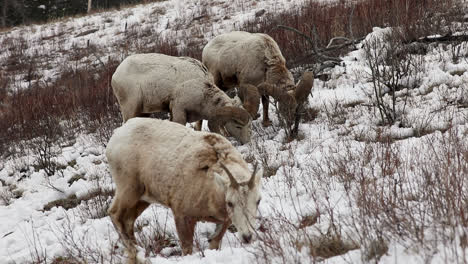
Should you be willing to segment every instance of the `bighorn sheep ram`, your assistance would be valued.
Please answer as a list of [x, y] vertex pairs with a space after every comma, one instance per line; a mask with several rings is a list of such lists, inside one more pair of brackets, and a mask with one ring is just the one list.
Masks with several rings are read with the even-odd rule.
[[230, 98], [214, 84], [213, 78], [206, 68], [200, 61], [187, 57], [175, 57], [155, 53], [151, 54], [138, 54], [127, 57], [117, 68], [112, 77], [112, 88], [120, 106], [124, 122], [133, 117], [144, 117], [153, 112], [170, 112], [172, 121], [185, 125], [188, 122], [193, 122], [204, 119], [209, 120], [209, 127], [212, 132], [220, 132], [219, 128], [224, 126], [229, 133], [243, 143], [250, 141], [251, 130], [251, 119], [249, 113], [241, 106], [241, 102]]
[[[269, 103], [268, 96], [271, 96], [279, 102], [279, 111], [290, 125], [294, 119], [296, 108], [299, 104], [305, 101], [310, 93], [313, 83], [314, 78], [313, 73], [309, 72], [304, 73], [300, 82], [295, 86], [293, 77], [286, 67], [285, 60], [276, 42], [269, 36], [265, 34], [235, 31], [229, 33], [223, 34], [216, 37], [207, 43], [202, 52], [202, 60], [213, 76], [216, 84], [221, 90], [228, 90], [238, 85], [242, 86], [248, 84], [256, 86], [262, 97], [261, 99], [263, 107], [263, 123], [265, 127], [271, 124], [268, 115], [268, 109]], [[259, 104], [257, 99], [257, 110]]]
[[194, 229], [197, 221], [207, 221], [216, 223], [216, 230], [211, 238], [210, 249], [217, 249], [227, 228], [232, 224], [237, 228], [241, 242], [249, 243], [253, 237], [256, 213], [260, 198], [260, 188], [261, 170], [256, 173], [256, 165], [252, 174], [238, 151], [224, 137], [214, 133], [195, 131], [182, 125], [164, 120], [145, 118], [132, 118], [115, 131], [107, 145], [106, 154], [112, 177], [116, 185], [116, 192], [109, 211], [112, 221], [124, 243], [131, 264], [136, 261], [136, 254], [134, 230], [134, 221], [152, 203], [158, 203], [172, 209], [183, 254], [192, 254]]

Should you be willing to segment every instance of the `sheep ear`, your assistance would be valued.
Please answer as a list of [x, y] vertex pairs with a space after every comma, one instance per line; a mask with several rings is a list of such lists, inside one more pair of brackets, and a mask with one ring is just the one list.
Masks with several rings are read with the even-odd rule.
[[303, 102], [307, 100], [307, 98], [311, 91], [313, 85], [314, 79], [314, 74], [311, 72], [304, 72], [302, 77], [301, 79], [296, 86], [295, 92], [294, 96], [297, 102]]

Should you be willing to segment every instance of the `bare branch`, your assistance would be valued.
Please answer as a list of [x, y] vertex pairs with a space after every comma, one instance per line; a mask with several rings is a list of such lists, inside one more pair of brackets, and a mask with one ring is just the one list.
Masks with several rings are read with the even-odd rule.
[[352, 42], [353, 46], [355, 46], [354, 37], [353, 33], [352, 20], [354, 12], [356, 5], [353, 4], [350, 15], [349, 20], [349, 32]]
[[276, 29], [277, 28], [279, 28], [292, 31], [296, 33], [305, 38], [307, 42], [309, 42], [312, 46], [316, 45], [314, 43], [314, 41], [311, 37], [296, 29], [288, 26], [281, 25], [277, 25]]
[[338, 58], [325, 55], [318, 51], [317, 44], [316, 44], [319, 38], [316, 29], [314, 25], [312, 29], [312, 34], [314, 38], [314, 50], [318, 56], [322, 58], [324, 60], [329, 60], [339, 62], [343, 61], [342, 60]]
[[352, 42], [352, 39], [351, 39], [344, 37], [335, 37], [331, 39], [329, 43], [326, 47], [326, 48], [330, 48], [332, 43], [336, 40], [344, 40], [348, 42]]
[[[317, 33], [313, 34], [314, 38], [313, 38], [294, 28], [282, 25], [277, 25], [276, 29], [277, 28], [279, 28], [287, 30], [292, 31], [305, 38], [308, 43], [312, 45], [314, 54], [323, 60], [330, 60], [338, 62], [341, 62], [341, 59], [324, 55], [319, 51], [317, 45], [316, 41], [318, 38]], [[314, 26], [314, 31], [312, 32], [315, 32], [315, 28]]]

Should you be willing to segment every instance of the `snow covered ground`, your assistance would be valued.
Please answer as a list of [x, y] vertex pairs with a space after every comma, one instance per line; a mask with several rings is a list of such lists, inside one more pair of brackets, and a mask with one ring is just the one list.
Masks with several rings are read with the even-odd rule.
[[[324, 259], [323, 263], [363, 263], [384, 251], [377, 263], [468, 263], [468, 223], [460, 220], [467, 211], [468, 155], [468, 44], [460, 44], [461, 59], [456, 62], [452, 60], [454, 49], [449, 45], [436, 45], [424, 55], [419, 55], [421, 76], [412, 76], [416, 88], [399, 91], [397, 105], [403, 116], [402, 121], [390, 127], [379, 126], [380, 120], [379, 112], [372, 106], [374, 101], [370, 70], [365, 61], [364, 43], [380, 37], [391, 29], [375, 28], [355, 50], [342, 58], [344, 63], [330, 71], [331, 80], [325, 81], [316, 79], [308, 107], [309, 112], [317, 117], [300, 125], [300, 140], [286, 142], [284, 131], [273, 114], [273, 126], [263, 129], [260, 119], [255, 121], [252, 142], [242, 146], [232, 141], [248, 162], [259, 161], [265, 169], [262, 184], [262, 200], [259, 207], [258, 239], [249, 245], [242, 245], [234, 233], [226, 232], [220, 251], [208, 250], [207, 235], [214, 231], [214, 224], [202, 223], [197, 226], [194, 255], [180, 257], [172, 214], [165, 208], [153, 204], [137, 221], [136, 228], [140, 245], [146, 245], [139, 253], [152, 263], [307, 263], [324, 258], [314, 257], [322, 245], [333, 251], [338, 247], [345, 248], [340, 255]], [[0, 161], [0, 263], [45, 263], [61, 257], [71, 256], [90, 263], [121, 263], [123, 252], [117, 234], [105, 210], [110, 202], [113, 185], [102, 146], [93, 134], [80, 134], [69, 144], [56, 147], [58, 170], [52, 177], [34, 164], [36, 158], [32, 153]], [[181, 40], [180, 45], [186, 45], [184, 37], [191, 28], [182, 26], [201, 22], [199, 17], [208, 12], [215, 23], [210, 23], [200, 37], [209, 39], [214, 35], [231, 30], [234, 25], [252, 17], [261, 8], [273, 13], [293, 6], [298, 1], [238, 1], [231, 3], [216, 0], [206, 7], [205, 1], [166, 1], [42, 25], [18, 28], [0, 34], [0, 43], [19, 36], [29, 43], [29, 55], [61, 53], [52, 65], [44, 65], [39, 81], [51, 81], [59, 68], [73, 61], [71, 52], [61, 52], [87, 46], [87, 41], [112, 55], [112, 43], [122, 41], [126, 27], [149, 27], [160, 36], [177, 35]], [[87, 63], [100, 63], [96, 58], [85, 57], [73, 62], [78, 67]], [[67, 198], [59, 204], [70, 208], [55, 207], [48, 203]], [[92, 29], [99, 30], [82, 36], [77, 35]], [[385, 141], [387, 136], [396, 140], [392, 145]], [[155, 236], [166, 236], [166, 240], [156, 240]], [[1, 52], [0, 61], [8, 55]], [[164, 241], [160, 245], [149, 241]], [[17, 81], [22, 83], [23, 77], [18, 76]]]

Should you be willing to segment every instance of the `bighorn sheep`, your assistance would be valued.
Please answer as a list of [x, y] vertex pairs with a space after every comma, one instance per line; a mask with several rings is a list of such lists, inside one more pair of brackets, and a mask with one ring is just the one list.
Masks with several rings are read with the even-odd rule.
[[136, 261], [136, 243], [133, 229], [136, 218], [152, 203], [159, 203], [172, 209], [183, 254], [192, 254], [194, 229], [197, 221], [207, 221], [216, 223], [216, 230], [211, 238], [210, 249], [218, 249], [226, 229], [232, 224], [237, 228], [241, 242], [249, 243], [253, 237], [256, 213], [260, 197], [260, 182], [262, 171], [256, 171], [256, 164], [252, 174], [238, 151], [224, 137], [214, 133], [195, 131], [176, 123], [163, 120], [144, 118], [132, 118], [121, 127], [116, 129], [107, 146], [106, 153], [111, 174], [116, 186], [115, 196], [109, 211], [112, 221], [124, 244], [131, 264]]
[[230, 98], [214, 84], [213, 78], [206, 68], [200, 61], [186, 57], [174, 57], [161, 54], [136, 54], [128, 57], [118, 66], [112, 77], [112, 87], [120, 106], [124, 122], [133, 117], [144, 117], [153, 112], [170, 112], [172, 121], [185, 125], [188, 122], [193, 122], [203, 119], [209, 120], [211, 124], [209, 127], [212, 132], [220, 132], [218, 128], [224, 126], [229, 133], [243, 143], [250, 141], [251, 127], [251, 119], [248, 113], [237, 100]]
[[[312, 72], [305, 72], [300, 82], [295, 86], [293, 77], [286, 67], [285, 60], [276, 42], [269, 36], [265, 34], [236, 31], [220, 35], [211, 40], [204, 48], [202, 54], [202, 60], [213, 76], [216, 84], [221, 90], [227, 90], [232, 88], [237, 85], [241, 86], [248, 84], [256, 86], [262, 97], [261, 99], [263, 107], [263, 123], [265, 127], [271, 124], [268, 115], [268, 109], [269, 103], [268, 96], [271, 96], [279, 102], [279, 111], [290, 125], [294, 119], [295, 112], [298, 105], [306, 100], [312, 87], [314, 78]], [[257, 110], [259, 104], [257, 99]]]

